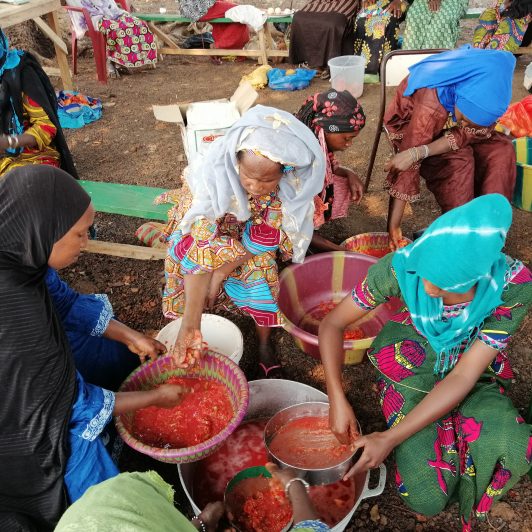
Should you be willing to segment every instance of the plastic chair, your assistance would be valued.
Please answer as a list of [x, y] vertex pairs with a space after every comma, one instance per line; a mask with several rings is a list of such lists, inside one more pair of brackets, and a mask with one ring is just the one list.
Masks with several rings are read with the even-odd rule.
[[[104, 35], [93, 25], [89, 12], [84, 8], [65, 5], [64, 8], [67, 12], [76, 12], [82, 14], [88, 27], [87, 33], [92, 43], [98, 81], [103, 84], [107, 84], [107, 69], [106, 44]], [[78, 40], [73, 27], [71, 23], [72, 66], [73, 75], [77, 75], [77, 44]], [[127, 11], [130, 11], [127, 0], [116, 0], [121, 8]]]
[[378, 148], [380, 141], [381, 134], [384, 132], [393, 150], [393, 147], [390, 141], [383, 123], [386, 106], [386, 88], [390, 86], [397, 86], [408, 74], [408, 68], [431, 55], [447, 51], [447, 49], [428, 49], [424, 50], [395, 50], [390, 52], [385, 55], [381, 63], [380, 70], [380, 87], [381, 91], [379, 117], [375, 138], [373, 144], [364, 186], [364, 190], [367, 191], [369, 186]]

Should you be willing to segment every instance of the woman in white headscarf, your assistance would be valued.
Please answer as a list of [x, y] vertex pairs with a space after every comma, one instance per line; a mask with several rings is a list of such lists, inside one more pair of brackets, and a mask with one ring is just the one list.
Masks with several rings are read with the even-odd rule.
[[163, 297], [163, 313], [170, 318], [184, 317], [173, 355], [178, 364], [187, 364], [187, 349], [199, 356], [201, 344], [200, 321], [204, 307], [218, 306], [247, 313], [255, 320], [259, 341], [260, 362], [266, 375], [275, 365], [275, 356], [269, 343], [270, 327], [282, 326], [282, 317], [277, 305], [278, 283], [276, 258], [279, 251], [284, 259], [302, 262], [313, 234], [314, 196], [322, 190], [325, 172], [325, 158], [317, 139], [307, 127], [289, 113], [268, 107], [255, 106], [232, 126], [226, 135], [215, 141], [205, 156], [185, 170], [186, 182], [179, 191], [179, 199], [166, 230], [168, 238], [168, 253], [165, 265], [166, 285]]

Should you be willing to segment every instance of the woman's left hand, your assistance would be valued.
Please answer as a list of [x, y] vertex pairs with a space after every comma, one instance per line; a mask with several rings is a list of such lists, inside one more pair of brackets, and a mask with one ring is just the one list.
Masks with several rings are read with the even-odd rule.
[[360, 472], [365, 472], [376, 467], [380, 466], [390, 453], [395, 446], [391, 439], [388, 431], [382, 432], [374, 432], [365, 436], [361, 436], [352, 443], [352, 448], [356, 450], [363, 448], [361, 456], [352, 468], [344, 475], [344, 480], [350, 478]]
[[430, 12], [436, 12], [440, 9], [441, 1], [442, 0], [429, 0], [428, 4]]
[[384, 11], [389, 13], [394, 17], [399, 19], [402, 15], [403, 11], [402, 10], [402, 1], [400, 0], [393, 0], [386, 8]]
[[144, 363], [148, 357], [152, 360], [156, 360], [158, 356], [163, 354], [166, 352], [166, 348], [162, 343], [155, 339], [137, 332], [135, 331], [131, 339], [126, 344], [130, 351], [138, 355], [142, 363]]
[[357, 175], [353, 172], [349, 171], [347, 175], [352, 200], [355, 204], [359, 204], [363, 196], [364, 192], [364, 187], [361, 181]]

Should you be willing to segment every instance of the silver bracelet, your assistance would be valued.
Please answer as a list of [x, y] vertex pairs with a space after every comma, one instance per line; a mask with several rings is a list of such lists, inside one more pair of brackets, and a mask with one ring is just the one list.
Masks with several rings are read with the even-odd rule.
[[15, 146], [13, 147], [18, 148], [19, 146], [19, 138], [17, 136], [13, 136], [14, 142], [15, 142]]
[[422, 158], [425, 159], [429, 156], [429, 150], [428, 145], [424, 145], [422, 146], [424, 149], [424, 154]]
[[197, 521], [199, 526], [199, 530], [202, 532], [207, 532], [207, 528], [205, 524], [199, 516], [199, 515], [192, 517], [192, 521], [195, 520]]
[[13, 149], [13, 136], [9, 135], [8, 134], [7, 139], [9, 149]]
[[297, 481], [303, 484], [308, 494], [310, 486], [308, 482], [307, 482], [303, 479], [299, 477], [294, 477], [287, 482], [285, 486], [285, 493], [288, 498], [289, 494], [289, 489], [293, 482]]

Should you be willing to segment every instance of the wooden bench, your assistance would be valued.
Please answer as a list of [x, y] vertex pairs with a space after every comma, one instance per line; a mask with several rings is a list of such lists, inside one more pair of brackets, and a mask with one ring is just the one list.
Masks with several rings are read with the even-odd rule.
[[[271, 23], [292, 23], [292, 16], [276, 17], [269, 17], [263, 27], [257, 32], [259, 43], [259, 49], [255, 50], [229, 49], [189, 49], [181, 48], [171, 37], [160, 30], [155, 24], [157, 22], [190, 24], [195, 21], [177, 14], [159, 13], [141, 13], [135, 12], [134, 16], [147, 22], [152, 32], [164, 42], [166, 46], [159, 50], [160, 54], [179, 55], [204, 56], [226, 56], [231, 55], [249, 57], [257, 57], [259, 64], [267, 64], [270, 57], [288, 57], [288, 50], [277, 50], [272, 47]], [[212, 23], [234, 23], [234, 21], [228, 18], [216, 18], [205, 22]]]
[[[155, 198], [167, 190], [161, 188], [79, 180], [81, 185], [91, 197], [92, 203], [96, 211], [113, 214], [143, 218], [165, 222], [167, 221], [168, 205], [153, 205]], [[147, 260], [165, 259], [166, 250], [164, 249], [94, 240], [89, 240], [87, 247], [84, 251], [122, 257]]]

